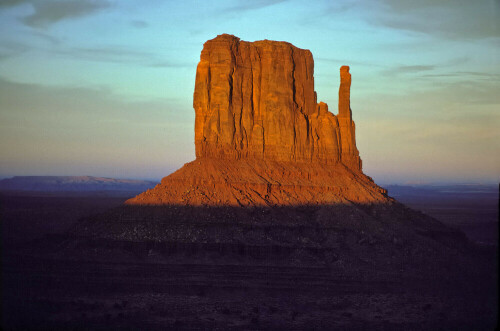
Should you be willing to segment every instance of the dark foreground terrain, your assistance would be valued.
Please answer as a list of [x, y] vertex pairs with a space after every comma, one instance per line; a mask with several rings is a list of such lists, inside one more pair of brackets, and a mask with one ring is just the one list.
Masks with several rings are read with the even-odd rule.
[[[270, 329], [402, 329], [417, 330], [450, 329], [493, 330], [497, 324], [498, 293], [497, 288], [497, 236], [494, 226], [483, 224], [496, 221], [495, 205], [484, 206], [484, 200], [469, 199], [466, 214], [459, 208], [450, 208], [449, 200], [440, 206], [439, 199], [434, 199], [431, 206], [421, 204], [423, 211], [450, 225], [459, 216], [457, 225], [474, 241], [483, 243], [463, 252], [464, 267], [449, 266], [437, 269], [433, 277], [432, 265], [425, 273], [414, 272], [402, 262], [387, 262], [386, 272], [365, 272], [380, 260], [352, 261], [333, 255], [325, 259], [324, 252], [312, 249], [302, 251], [271, 248], [264, 250], [246, 245], [170, 243], [157, 241], [107, 240], [79, 236], [75, 226], [79, 219], [119, 206], [129, 195], [87, 194], [83, 196], [24, 192], [1, 195], [2, 250], [2, 328], [7, 329], [231, 329], [249, 330]], [[357, 239], [354, 246], [342, 250], [372, 250], [385, 249], [372, 238]]]
[[472, 240], [479, 243], [494, 245], [498, 245], [498, 227], [499, 189], [497, 185], [472, 185], [463, 184], [461, 185], [434, 185], [400, 186], [392, 185], [387, 187], [389, 194], [401, 202], [416, 210], [420, 210], [446, 224], [462, 230]]

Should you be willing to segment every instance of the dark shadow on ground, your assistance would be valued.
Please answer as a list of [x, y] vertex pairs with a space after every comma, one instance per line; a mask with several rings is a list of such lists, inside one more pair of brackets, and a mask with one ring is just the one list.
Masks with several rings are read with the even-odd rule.
[[[496, 326], [498, 301], [496, 280], [498, 273], [496, 248], [472, 243], [460, 232], [398, 203], [384, 205], [335, 205], [277, 206], [260, 208], [169, 206], [119, 206], [107, 211], [84, 204], [83, 218], [68, 223], [66, 228], [28, 242], [14, 242], [3, 250], [2, 269], [2, 325], [7, 328], [162, 329], [373, 329], [490, 329]], [[19, 207], [19, 217], [42, 217], [37, 214], [22, 214], [23, 207]], [[2, 205], [2, 213], [12, 212], [9, 206]], [[51, 213], [64, 218], [64, 212]]]

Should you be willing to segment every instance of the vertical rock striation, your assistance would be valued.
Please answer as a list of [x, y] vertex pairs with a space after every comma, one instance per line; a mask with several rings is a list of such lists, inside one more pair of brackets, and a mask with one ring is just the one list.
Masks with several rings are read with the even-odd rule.
[[[341, 162], [354, 171], [361, 171], [361, 162], [355, 144], [354, 127], [349, 106], [350, 73], [342, 66], [341, 73], [342, 80], [339, 96], [339, 105], [341, 109], [338, 117], [331, 113], [325, 103], [317, 103], [314, 87], [314, 61], [310, 51], [298, 48], [286, 42], [269, 41], [245, 42], [234, 36], [224, 34], [205, 42], [197, 69], [193, 105], [196, 113], [195, 130], [196, 158], [215, 157], [222, 159], [238, 159], [247, 158], [283, 161], [316, 162], [331, 164]], [[347, 112], [344, 110], [347, 101]]]
[[341, 136], [340, 144], [341, 148], [340, 152], [342, 161], [345, 165], [352, 169], [361, 171], [362, 164], [359, 155], [359, 151], [357, 150], [355, 138], [355, 124], [352, 120], [352, 114], [350, 106], [350, 97], [351, 75], [349, 72], [349, 66], [342, 66], [340, 70], [339, 105], [339, 110], [338, 119], [340, 130], [340, 138]]
[[269, 41], [245, 42], [234, 36], [224, 34], [205, 42], [197, 69], [194, 95], [196, 160], [185, 165], [174, 173], [164, 178], [158, 186], [126, 201], [126, 205], [171, 205], [210, 206], [279, 206], [365, 204], [390, 204], [394, 201], [386, 195], [386, 190], [377, 186], [370, 177], [363, 174], [355, 139], [355, 128], [350, 107], [350, 93], [351, 77], [348, 66], [342, 66], [339, 94], [339, 116], [330, 112], [327, 103], [318, 102], [314, 86], [314, 62], [310, 51], [297, 48], [286, 42]]

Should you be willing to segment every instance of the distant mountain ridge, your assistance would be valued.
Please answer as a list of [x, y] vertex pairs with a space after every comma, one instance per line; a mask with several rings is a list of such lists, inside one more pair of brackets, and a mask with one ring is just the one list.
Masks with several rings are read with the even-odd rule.
[[19, 191], [65, 191], [69, 192], [84, 191], [141, 191], [149, 189], [155, 186], [158, 182], [144, 180], [120, 179], [102, 177], [84, 176], [16, 176], [11, 178], [0, 180], [0, 190]]
[[498, 184], [437, 184], [415, 185], [406, 185], [392, 184], [390, 185], [381, 185], [387, 190], [389, 195], [399, 199], [406, 197], [417, 197], [429, 199], [433, 199], [437, 197], [443, 198], [445, 197], [449, 198], [453, 197], [458, 198], [462, 196], [473, 196], [491, 199], [498, 199], [499, 193], [499, 188]]

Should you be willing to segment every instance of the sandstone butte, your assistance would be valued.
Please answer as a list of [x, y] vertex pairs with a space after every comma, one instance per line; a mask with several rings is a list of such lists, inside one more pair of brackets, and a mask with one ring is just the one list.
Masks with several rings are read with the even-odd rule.
[[355, 139], [355, 127], [350, 106], [351, 75], [348, 66], [340, 67], [339, 109], [337, 116], [330, 112], [326, 103], [318, 102], [314, 86], [314, 63], [311, 51], [298, 48], [289, 43], [267, 40], [252, 42], [242, 41], [235, 36], [224, 34], [205, 42], [197, 68], [193, 104], [195, 112], [195, 137], [196, 159], [162, 180], [156, 187], [128, 200], [127, 205], [259, 206], [367, 203], [393, 203], [393, 199], [387, 196], [385, 190], [375, 184], [371, 178], [363, 174], [362, 165]]

